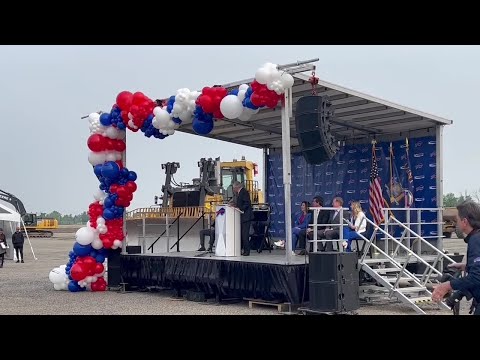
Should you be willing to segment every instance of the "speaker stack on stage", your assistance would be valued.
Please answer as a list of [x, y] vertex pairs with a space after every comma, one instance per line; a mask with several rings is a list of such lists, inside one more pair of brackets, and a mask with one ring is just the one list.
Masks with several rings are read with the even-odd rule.
[[348, 252], [318, 252], [309, 254], [309, 310], [318, 313], [343, 313], [353, 311], [360, 307], [359, 300], [359, 277], [358, 258], [356, 253]]
[[330, 132], [330, 120], [334, 115], [334, 111], [331, 103], [326, 96], [305, 96], [300, 98], [296, 104], [296, 112], [295, 116], [296, 124], [296, 133], [302, 153], [307, 163], [312, 164], [320, 164], [333, 158], [338, 150], [338, 144], [333, 136]]

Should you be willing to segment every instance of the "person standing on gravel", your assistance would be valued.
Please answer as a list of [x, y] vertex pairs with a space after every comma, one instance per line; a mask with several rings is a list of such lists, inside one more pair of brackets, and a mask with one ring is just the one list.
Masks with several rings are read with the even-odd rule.
[[4, 261], [4, 257], [6, 252], [7, 247], [8, 247], [5, 235], [3, 232], [3, 229], [0, 228], [0, 268], [3, 268]]
[[23, 234], [20, 230], [20, 227], [16, 227], [16, 231], [12, 236], [12, 241], [17, 259], [16, 263], [20, 263], [20, 259], [23, 264], [24, 262], [23, 250], [24, 242], [24, 238]]

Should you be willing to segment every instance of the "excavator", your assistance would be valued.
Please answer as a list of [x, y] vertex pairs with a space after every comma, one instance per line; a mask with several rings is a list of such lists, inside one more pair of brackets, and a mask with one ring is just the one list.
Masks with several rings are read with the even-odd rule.
[[0, 200], [12, 204], [17, 212], [19, 213], [22, 218], [25, 228], [22, 228], [23, 233], [26, 229], [29, 237], [44, 238], [49, 238], [53, 236], [52, 230], [58, 229], [58, 223], [57, 219], [47, 218], [42, 218], [33, 213], [27, 213], [22, 201], [12, 194], [9, 193], [0, 189]]

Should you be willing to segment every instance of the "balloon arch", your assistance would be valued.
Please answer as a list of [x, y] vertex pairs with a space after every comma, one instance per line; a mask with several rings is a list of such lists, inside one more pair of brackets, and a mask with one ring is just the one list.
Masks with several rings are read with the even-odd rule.
[[121, 248], [125, 237], [123, 226], [125, 209], [129, 206], [137, 187], [136, 183], [137, 175], [123, 165], [123, 155], [126, 150], [126, 129], [136, 132], [142, 131], [146, 137], [162, 139], [173, 135], [182, 122], [191, 121], [194, 132], [200, 135], [206, 135], [214, 129], [214, 121], [219, 121], [224, 118], [247, 121], [263, 107], [274, 108], [284, 99], [285, 90], [293, 86], [294, 80], [290, 74], [280, 71], [275, 64], [267, 63], [257, 70], [254, 81], [250, 84], [244, 84], [230, 91], [223, 87], [206, 87], [200, 92], [182, 88], [167, 100], [154, 101], [140, 92], [132, 93], [125, 91], [119, 93], [110, 113], [93, 113], [88, 116], [90, 124], [90, 135], [87, 144], [90, 151], [88, 159], [100, 184], [94, 195], [95, 201], [89, 205], [88, 213], [90, 221], [76, 232], [76, 241], [70, 254], [68, 263], [52, 270], [48, 276], [55, 290], [84, 291], [88, 289], [95, 291], [105, 291], [107, 287], [104, 263], [110, 249]]

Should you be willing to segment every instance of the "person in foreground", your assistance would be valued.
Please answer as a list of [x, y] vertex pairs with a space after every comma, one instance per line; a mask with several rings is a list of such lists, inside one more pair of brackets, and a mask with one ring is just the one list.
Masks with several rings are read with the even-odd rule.
[[242, 256], [250, 256], [250, 247], [249, 240], [251, 223], [253, 219], [253, 213], [249, 193], [244, 187], [242, 183], [235, 181], [233, 184], [233, 190], [236, 195], [236, 201], [230, 204], [242, 211], [241, 218], [241, 230]]
[[[432, 294], [432, 301], [439, 302], [443, 300], [445, 296], [453, 290], [458, 291], [464, 294], [470, 293], [478, 304], [480, 300], [480, 205], [472, 201], [465, 201], [457, 206], [458, 211], [457, 220], [457, 225], [463, 233], [467, 235], [464, 240], [467, 244], [467, 260], [465, 264], [461, 263], [450, 264], [450, 267], [465, 271], [466, 276], [448, 281], [436, 286]], [[473, 315], [480, 315], [480, 306], [477, 306]]]
[[4, 257], [7, 250], [8, 246], [5, 235], [3, 232], [3, 229], [0, 228], [0, 268], [2, 268], [4, 263]]

